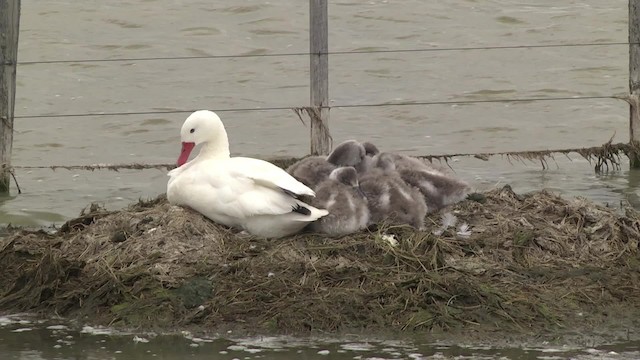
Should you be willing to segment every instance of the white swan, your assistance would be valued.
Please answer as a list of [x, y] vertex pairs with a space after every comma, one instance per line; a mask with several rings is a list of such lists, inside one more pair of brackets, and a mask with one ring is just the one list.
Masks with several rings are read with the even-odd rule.
[[[316, 196], [312, 190], [295, 179], [282, 169], [266, 161], [243, 157], [230, 157], [228, 137], [222, 121], [213, 111], [201, 110], [193, 113], [185, 121], [181, 129], [182, 150], [177, 163], [178, 167], [168, 172], [167, 199], [172, 204], [192, 208], [215, 222], [235, 228], [241, 228], [254, 235], [269, 238], [276, 238], [295, 234], [304, 228], [307, 224], [328, 214], [328, 211], [315, 208], [299, 200], [299, 195]], [[192, 149], [201, 142], [203, 146], [197, 157], [187, 162]]]

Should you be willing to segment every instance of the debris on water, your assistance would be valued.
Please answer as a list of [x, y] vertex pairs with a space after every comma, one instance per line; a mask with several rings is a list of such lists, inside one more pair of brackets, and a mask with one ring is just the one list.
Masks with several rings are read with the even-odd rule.
[[369, 351], [373, 349], [374, 347], [372, 344], [368, 343], [349, 343], [345, 344], [342, 344], [340, 347], [345, 350], [354, 351]]
[[149, 341], [148, 339], [140, 337], [136, 335], [136, 336], [133, 337], [133, 342], [138, 343], [148, 343]]
[[95, 335], [111, 335], [115, 332], [111, 329], [102, 327], [94, 327], [86, 325], [82, 327], [81, 333], [85, 333]]
[[194, 337], [190, 339], [190, 340], [197, 343], [209, 343], [214, 341], [211, 339], [207, 339], [196, 337]]
[[15, 329], [10, 332], [18, 333], [23, 332], [30, 331], [34, 330], [31, 328], [17, 328], [19, 329]]
[[0, 326], [5, 326], [17, 323], [19, 321], [17, 320], [16, 320], [10, 316], [0, 316]]
[[51, 326], [47, 326], [46, 329], [53, 330], [67, 330], [68, 328], [68, 326], [64, 325], [49, 325]]

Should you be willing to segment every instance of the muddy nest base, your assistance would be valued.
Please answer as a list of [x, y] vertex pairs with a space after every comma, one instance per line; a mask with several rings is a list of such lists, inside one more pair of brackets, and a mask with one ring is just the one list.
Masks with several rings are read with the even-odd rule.
[[519, 196], [506, 186], [461, 202], [451, 210], [460, 221], [469, 224], [470, 236], [453, 227], [438, 233], [441, 222], [439, 213], [427, 219], [427, 231], [381, 225], [377, 229], [334, 239], [315, 234], [304, 234], [283, 239], [267, 240], [241, 234], [211, 222], [197, 213], [169, 205], [163, 196], [115, 212], [93, 207], [80, 217], [67, 222], [56, 232], [14, 230], [0, 241], [0, 311], [24, 311], [52, 313], [92, 323], [130, 328], [159, 329], [187, 328], [208, 330], [239, 329], [268, 333], [338, 332], [348, 330], [379, 331], [473, 331], [530, 334], [580, 327], [598, 326], [620, 308], [622, 317], [635, 322], [623, 312], [640, 308], [640, 261], [638, 254], [640, 215], [632, 209], [618, 210], [596, 205], [584, 199], [568, 200], [544, 191]]

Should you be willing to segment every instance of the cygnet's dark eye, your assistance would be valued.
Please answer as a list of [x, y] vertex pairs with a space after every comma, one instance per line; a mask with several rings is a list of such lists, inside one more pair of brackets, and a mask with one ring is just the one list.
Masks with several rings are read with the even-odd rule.
[[190, 129], [190, 133], [194, 133], [195, 132], [195, 128], [191, 128], [193, 129]]

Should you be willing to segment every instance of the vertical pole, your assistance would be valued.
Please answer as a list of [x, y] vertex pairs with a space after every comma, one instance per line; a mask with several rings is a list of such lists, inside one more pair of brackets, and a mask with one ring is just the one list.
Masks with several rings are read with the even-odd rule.
[[[630, 112], [630, 144], [640, 146], [640, 61], [640, 0], [629, 0], [629, 18], [628, 22], [629, 44], [629, 72]], [[637, 153], [632, 153], [630, 157], [630, 168], [640, 168], [640, 159]]]
[[331, 149], [331, 140], [328, 128], [329, 116], [328, 77], [328, 0], [310, 0], [309, 4], [310, 22], [310, 106], [317, 108], [315, 114], [319, 114], [319, 116], [313, 116], [310, 112], [311, 122], [311, 155], [328, 154]]
[[20, 0], [0, 0], [0, 194], [9, 192], [10, 182], [10, 176], [9, 171], [13, 138], [13, 128], [15, 97], [17, 57], [19, 28], [20, 6]]

